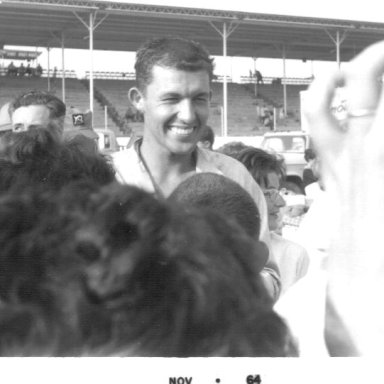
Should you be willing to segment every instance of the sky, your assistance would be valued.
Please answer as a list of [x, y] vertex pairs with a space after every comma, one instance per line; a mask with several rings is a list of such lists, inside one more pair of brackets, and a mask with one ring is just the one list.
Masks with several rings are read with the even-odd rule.
[[[380, 4], [382, 0], [366, 0], [362, 2], [347, 0], [248, 0], [183, 0], [180, 6], [181, 0], [120, 0], [120, 2], [127, 2], [143, 4], [168, 5], [209, 9], [219, 9], [237, 11], [276, 14], [292, 16], [302, 16], [378, 22], [384, 22], [384, 18]], [[128, 52], [114, 52], [114, 60], [110, 60], [111, 52], [94, 51], [94, 71], [118, 71], [133, 72], [134, 53]], [[335, 68], [336, 63], [330, 62], [316, 62], [308, 61], [304, 63], [299, 60], [286, 60], [286, 71], [287, 77], [310, 77], [313, 73], [315, 76], [324, 74]], [[249, 71], [254, 69], [254, 62], [252, 58], [242, 58], [228, 57], [226, 61], [220, 57], [216, 57], [216, 74], [221, 75], [225, 73], [232, 76], [235, 82], [241, 75], [247, 75]], [[89, 67], [89, 54], [87, 50], [66, 49], [65, 54], [65, 69], [74, 69], [81, 77]], [[258, 69], [262, 72], [263, 76], [281, 77], [283, 70], [282, 60], [259, 58], [256, 63]], [[62, 67], [61, 49], [52, 49], [49, 56], [50, 67]], [[39, 58], [39, 62], [46, 69], [48, 65], [48, 54], [46, 49], [41, 47], [29, 49], [37, 49], [42, 52]]]

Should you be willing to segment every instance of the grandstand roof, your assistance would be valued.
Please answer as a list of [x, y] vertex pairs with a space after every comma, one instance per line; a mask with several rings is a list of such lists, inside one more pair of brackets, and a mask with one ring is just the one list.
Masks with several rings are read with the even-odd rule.
[[94, 32], [94, 49], [135, 51], [140, 43], [150, 37], [176, 35], [194, 39], [203, 43], [213, 55], [222, 55], [223, 46], [221, 37], [211, 24], [214, 24], [221, 31], [223, 22], [232, 23], [233, 32], [228, 39], [227, 48], [227, 55], [234, 56], [282, 58], [282, 47], [286, 46], [286, 58], [291, 59], [326, 60], [336, 60], [335, 44], [331, 38], [336, 39], [336, 31], [340, 31], [340, 36], [343, 41], [341, 48], [341, 61], [348, 60], [368, 45], [384, 38], [384, 23], [378, 23], [288, 16], [218, 10], [212, 10], [167, 6], [159, 6], [102, 1], [60, 0], [1, 0], [0, 5], [0, 44], [27, 46], [40, 46], [61, 47], [61, 34], [65, 35], [65, 47], [87, 49], [89, 45], [88, 32], [85, 25], [78, 18], [89, 24], [89, 11], [96, 12], [96, 28]]

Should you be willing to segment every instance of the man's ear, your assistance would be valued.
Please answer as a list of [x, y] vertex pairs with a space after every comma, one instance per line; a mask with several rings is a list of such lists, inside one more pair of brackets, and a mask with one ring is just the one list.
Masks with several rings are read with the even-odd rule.
[[139, 89], [135, 87], [132, 88], [128, 90], [128, 98], [135, 108], [141, 112], [143, 112], [143, 103], [144, 99], [143, 95]]

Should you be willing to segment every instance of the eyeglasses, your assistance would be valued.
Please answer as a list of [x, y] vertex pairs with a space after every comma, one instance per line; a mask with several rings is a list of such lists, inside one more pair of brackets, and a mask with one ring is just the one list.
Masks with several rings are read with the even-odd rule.
[[263, 192], [265, 197], [271, 199], [276, 199], [278, 196], [283, 197], [286, 195], [287, 195], [288, 191], [284, 188], [283, 188], [279, 190], [275, 188], [270, 188], [268, 189], [264, 189]]

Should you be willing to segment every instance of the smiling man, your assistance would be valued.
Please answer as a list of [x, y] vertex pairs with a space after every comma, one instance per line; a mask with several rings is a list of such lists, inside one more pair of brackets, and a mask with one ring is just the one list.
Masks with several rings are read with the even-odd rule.
[[[120, 182], [135, 185], [155, 194], [160, 199], [168, 197], [179, 184], [193, 174], [200, 172], [211, 172], [223, 175], [235, 181], [251, 194], [260, 211], [261, 221], [260, 239], [269, 244], [267, 208], [263, 193], [243, 165], [236, 160], [219, 153], [199, 148], [196, 145], [201, 138], [208, 120], [211, 94], [211, 80], [213, 76], [213, 61], [204, 47], [194, 41], [177, 38], [161, 38], [148, 41], [137, 52], [135, 65], [137, 86], [129, 90], [128, 96], [133, 105], [144, 115], [144, 129], [143, 138], [137, 141], [128, 150], [115, 153], [113, 159], [117, 177]], [[277, 299], [280, 289], [280, 281], [276, 264], [270, 260], [263, 273], [272, 296]]]

